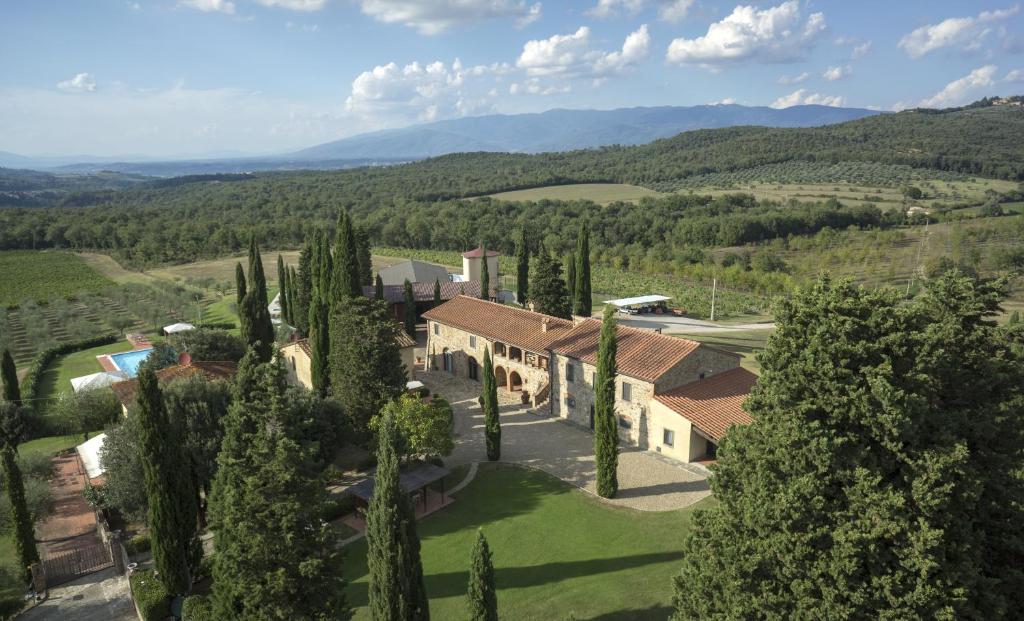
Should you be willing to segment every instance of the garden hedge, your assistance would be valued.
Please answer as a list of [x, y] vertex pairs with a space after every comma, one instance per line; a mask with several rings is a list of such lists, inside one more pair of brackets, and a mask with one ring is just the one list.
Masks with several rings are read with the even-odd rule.
[[133, 598], [143, 621], [162, 621], [171, 615], [170, 603], [172, 599], [164, 586], [155, 576], [153, 570], [144, 570], [133, 573], [130, 578], [130, 585]]

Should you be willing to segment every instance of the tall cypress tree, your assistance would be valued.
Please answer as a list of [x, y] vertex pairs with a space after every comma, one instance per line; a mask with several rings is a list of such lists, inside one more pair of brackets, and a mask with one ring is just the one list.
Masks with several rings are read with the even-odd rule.
[[484, 300], [490, 300], [490, 280], [488, 260], [486, 244], [482, 245], [482, 261], [480, 281], [480, 298]]
[[329, 331], [330, 313], [327, 304], [319, 290], [314, 290], [310, 307], [309, 328], [309, 342], [311, 353], [311, 379], [313, 387], [321, 396], [327, 396], [330, 384], [330, 336]]
[[198, 513], [197, 497], [189, 470], [189, 463], [180, 444], [180, 436], [170, 423], [155, 373], [148, 367], [142, 370], [138, 378], [138, 406], [136, 410], [139, 447], [142, 455], [154, 563], [161, 580], [169, 592], [176, 595], [189, 593], [191, 586], [190, 564], [196, 566], [198, 543], [197, 535]]
[[16, 459], [16, 446], [12, 443], [6, 443], [1, 450], [3, 463], [4, 486], [7, 493], [11, 512], [11, 520], [14, 530], [14, 542], [18, 560], [21, 570], [20, 575], [26, 581], [30, 578], [29, 566], [40, 559], [36, 547], [32, 519], [27, 505], [22, 475]]
[[412, 285], [408, 279], [404, 280], [404, 329], [414, 340], [416, 336], [416, 314], [415, 299]]
[[498, 621], [497, 602], [494, 567], [491, 552], [487, 541], [481, 529], [478, 529], [478, 536], [473, 549], [467, 597], [469, 617], [470, 621]]
[[380, 300], [384, 300], [384, 285], [381, 277], [378, 272], [375, 279], [375, 299]]
[[605, 306], [599, 342], [598, 363], [594, 381], [595, 403], [595, 431], [594, 436], [597, 473], [597, 492], [601, 497], [612, 498], [617, 494], [618, 437], [617, 424], [615, 412], [615, 381], [617, 373], [616, 360], [617, 343], [616, 338], [616, 324], [613, 306]]
[[489, 350], [485, 348], [483, 368], [482, 393], [482, 406], [485, 422], [484, 428], [486, 451], [488, 460], [493, 461], [500, 459], [501, 431], [499, 409], [497, 394], [497, 385], [494, 373], [493, 365]]
[[241, 313], [242, 303], [247, 291], [246, 290], [246, 277], [243, 267], [239, 261], [236, 265], [235, 275], [236, 285], [236, 303], [239, 313]]
[[249, 254], [249, 275], [248, 290], [254, 292], [264, 306], [269, 305], [268, 291], [265, 274], [258, 243], [255, 237], [251, 238]]
[[521, 305], [525, 307], [528, 301], [529, 287], [529, 278], [530, 256], [527, 231], [525, 225], [520, 231], [520, 237], [517, 246], [517, 302]]
[[371, 618], [377, 621], [416, 621], [429, 619], [429, 610], [419, 552], [420, 545], [416, 529], [414, 513], [408, 495], [401, 487], [399, 481], [399, 464], [396, 446], [399, 440], [399, 433], [392, 413], [385, 409], [378, 432], [377, 469], [375, 475], [374, 492], [369, 502], [366, 518], [367, 560], [369, 579], [369, 604]]
[[3, 399], [16, 405], [21, 405], [21, 394], [14, 361], [9, 351], [5, 348], [0, 361], [0, 379], [3, 385]]
[[354, 227], [354, 237], [356, 245], [356, 251], [358, 270], [358, 283], [360, 287], [360, 295], [362, 286], [373, 285], [372, 260], [371, 247], [369, 238], [369, 234], [365, 228], [361, 227]]
[[435, 307], [440, 305], [442, 301], [441, 292], [441, 287], [439, 279], [435, 279], [435, 282], [433, 292], [433, 303]]
[[575, 289], [573, 293], [574, 306], [571, 314], [589, 317], [592, 313], [591, 269], [590, 264], [589, 237], [589, 230], [584, 222], [581, 226], [577, 242], [576, 257], [577, 266], [575, 272]]
[[355, 236], [350, 217], [343, 211], [340, 215], [338, 221], [335, 241], [331, 301], [332, 308], [336, 306], [343, 297], [361, 296], [360, 273]]
[[577, 307], [575, 295], [576, 285], [576, 261], [574, 252], [570, 252], [567, 258], [566, 265], [566, 285], [570, 298], [570, 305], [573, 310]]
[[279, 301], [282, 319], [288, 323], [288, 301], [287, 270], [284, 263], [283, 257], [279, 254], [277, 259], [278, 279], [278, 285]]
[[275, 342], [273, 325], [270, 316], [268, 305], [266, 280], [258, 245], [254, 237], [250, 243], [249, 260], [249, 279], [246, 294], [242, 301], [241, 314], [243, 315], [242, 324], [243, 337], [248, 347], [255, 347], [263, 361], [268, 361], [272, 358]]
[[332, 258], [329, 238], [328, 233], [324, 232], [318, 237], [319, 249], [319, 258], [318, 263], [319, 269], [317, 286], [319, 286], [322, 295], [325, 302], [330, 306], [331, 301], [330, 297], [332, 289], [333, 275], [333, 268], [334, 262]]

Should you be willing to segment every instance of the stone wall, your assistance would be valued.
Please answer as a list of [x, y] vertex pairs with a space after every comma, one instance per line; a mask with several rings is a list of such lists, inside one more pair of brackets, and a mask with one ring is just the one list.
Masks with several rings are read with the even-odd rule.
[[287, 375], [287, 379], [290, 384], [295, 385], [302, 386], [308, 389], [312, 389], [311, 371], [311, 360], [301, 348], [298, 344], [290, 344], [281, 348], [280, 353], [284, 359]]

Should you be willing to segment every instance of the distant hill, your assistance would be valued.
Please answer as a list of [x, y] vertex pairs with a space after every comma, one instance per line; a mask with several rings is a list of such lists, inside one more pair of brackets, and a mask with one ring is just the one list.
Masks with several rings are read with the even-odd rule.
[[459, 152], [511, 152], [532, 153], [566, 151], [612, 145], [638, 145], [692, 130], [734, 126], [809, 127], [839, 123], [879, 114], [872, 110], [809, 105], [780, 109], [734, 105], [703, 105], [690, 107], [640, 107], [609, 110], [575, 110], [557, 109], [535, 114], [495, 115], [462, 118], [363, 134], [315, 146], [290, 154], [295, 159], [405, 158], [417, 159]]

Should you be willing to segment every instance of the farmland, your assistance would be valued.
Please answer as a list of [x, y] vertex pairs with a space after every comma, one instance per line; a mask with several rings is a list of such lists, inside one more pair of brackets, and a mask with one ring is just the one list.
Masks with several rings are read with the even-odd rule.
[[0, 252], [0, 306], [6, 306], [26, 300], [45, 300], [56, 297], [63, 297], [80, 292], [97, 291], [113, 283], [73, 253], [57, 251], [34, 252], [29, 251]]
[[635, 202], [644, 197], [658, 196], [660, 192], [648, 188], [627, 184], [594, 183], [590, 184], [578, 184], [556, 185], [504, 192], [487, 195], [493, 199], [509, 201], [572, 200], [588, 200], [602, 205], [617, 201], [630, 202]]

